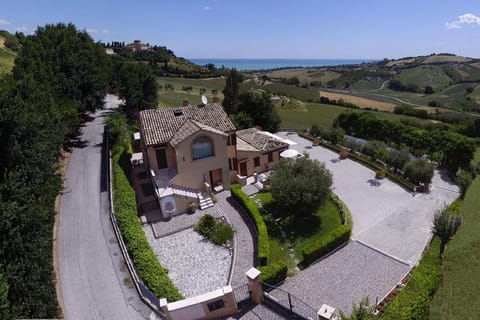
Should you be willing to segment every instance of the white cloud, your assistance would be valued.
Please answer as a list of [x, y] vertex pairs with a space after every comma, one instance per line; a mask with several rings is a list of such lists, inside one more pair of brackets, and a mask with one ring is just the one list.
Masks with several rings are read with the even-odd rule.
[[9, 25], [12, 24], [8, 21], [3, 19], [0, 19], [0, 25]]
[[91, 34], [98, 34], [99, 32], [99, 30], [97, 29], [91, 28], [87, 28], [86, 31]]
[[206, 11], [209, 11], [213, 8], [209, 6], [205, 6], [202, 8]]
[[460, 16], [458, 16], [458, 19], [452, 22], [446, 22], [444, 26], [448, 29], [460, 29], [465, 24], [480, 25], [480, 17], [477, 16], [471, 13], [467, 13]]
[[101, 32], [103, 34], [110, 34], [111, 33], [110, 30], [106, 29], [102, 29]]

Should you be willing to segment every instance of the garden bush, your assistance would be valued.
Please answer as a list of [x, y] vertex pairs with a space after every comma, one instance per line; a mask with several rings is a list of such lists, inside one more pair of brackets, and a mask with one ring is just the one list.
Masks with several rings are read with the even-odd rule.
[[302, 252], [303, 258], [302, 264], [308, 265], [330, 252], [349, 240], [351, 232], [351, 226], [347, 225], [342, 225], [337, 228], [315, 242], [310, 244], [304, 248]]
[[233, 240], [234, 233], [234, 229], [228, 223], [220, 221], [216, 219], [210, 214], [205, 214], [207, 215], [202, 216], [197, 224], [195, 224], [194, 229], [196, 231], [210, 240], [215, 244], [219, 245], [223, 245]]
[[270, 265], [258, 267], [258, 269], [261, 273], [261, 280], [266, 283], [270, 285], [276, 285], [285, 280], [287, 276], [288, 267], [287, 266], [284, 262], [277, 262]]
[[255, 223], [258, 235], [258, 252], [257, 254], [260, 266], [264, 266], [267, 265], [269, 254], [269, 241], [267, 228], [258, 208], [256, 204], [241, 190], [241, 186], [237, 184], [231, 185], [231, 192], [232, 196], [248, 213], [251, 216]]
[[170, 302], [176, 301], [182, 299], [182, 295], [169, 279], [166, 269], [161, 266], [149, 244], [138, 220], [135, 195], [134, 191], [129, 182], [123, 167], [128, 171], [129, 165], [128, 155], [123, 147], [115, 146], [112, 151], [113, 157], [113, 178], [114, 186], [113, 190], [115, 214], [120, 229], [128, 251], [138, 274], [148, 288], [159, 298], [165, 298]]
[[226, 244], [228, 242], [232, 242], [234, 234], [234, 230], [231, 225], [227, 224], [221, 224], [219, 225], [218, 225], [213, 234], [211, 239], [215, 244], [220, 245]]
[[426, 254], [425, 254], [405, 287], [400, 292], [390, 305], [388, 305], [382, 318], [386, 320], [418, 320], [425, 319], [428, 313], [431, 299], [436, 290], [440, 284], [442, 275], [441, 260], [439, 257], [440, 244], [440, 240], [435, 238]]
[[194, 229], [196, 231], [202, 235], [206, 237], [210, 237], [213, 233], [216, 226], [216, 222], [214, 217], [209, 214], [205, 214], [207, 215], [202, 216], [199, 221], [195, 224]]

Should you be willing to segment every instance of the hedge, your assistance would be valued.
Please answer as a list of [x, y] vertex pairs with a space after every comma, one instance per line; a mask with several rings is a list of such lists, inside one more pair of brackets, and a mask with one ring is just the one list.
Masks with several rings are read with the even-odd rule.
[[421, 260], [418, 266], [412, 275], [406, 286], [402, 289], [392, 303], [388, 305], [382, 319], [389, 320], [420, 320], [425, 318], [428, 314], [431, 300], [436, 290], [440, 285], [442, 274], [441, 259], [439, 258], [440, 240], [436, 237], [432, 242], [430, 248]]
[[286, 279], [288, 270], [286, 263], [282, 262], [278, 262], [267, 266], [262, 266], [257, 268], [261, 273], [261, 280], [266, 283], [273, 286], [278, 284]]
[[[414, 191], [414, 185], [402, 177], [399, 176], [379, 165], [375, 162], [354, 153], [349, 153], [348, 157], [353, 160], [362, 164], [374, 170], [375, 171], [380, 169], [385, 170], [387, 178], [391, 180], [404, 188], [409, 191]], [[339, 153], [344, 150], [337, 146], [326, 143], [307, 134], [303, 133], [298, 133], [299, 136], [311, 141], [318, 141], [321, 146], [335, 152]]]
[[326, 254], [337, 248], [341, 245], [349, 240], [351, 232], [351, 226], [346, 224], [340, 226], [333, 230], [323, 237], [305, 247], [302, 251], [303, 259], [302, 264], [306, 266], [312, 263]]
[[113, 149], [113, 190], [114, 206], [116, 218], [128, 251], [138, 274], [148, 288], [154, 293], [156, 297], [165, 298], [170, 302], [176, 301], [183, 298], [179, 291], [173, 284], [169, 278], [166, 269], [162, 267], [150, 246], [138, 220], [137, 213], [135, 193], [129, 182], [124, 170], [122, 168], [129, 168], [128, 154], [123, 147], [115, 146]]
[[265, 266], [268, 262], [269, 252], [269, 241], [267, 228], [263, 219], [257, 206], [252, 199], [251, 199], [241, 190], [241, 186], [237, 184], [231, 185], [231, 193], [233, 197], [248, 213], [251, 216], [255, 223], [258, 235], [258, 254], [257, 254], [260, 266]]

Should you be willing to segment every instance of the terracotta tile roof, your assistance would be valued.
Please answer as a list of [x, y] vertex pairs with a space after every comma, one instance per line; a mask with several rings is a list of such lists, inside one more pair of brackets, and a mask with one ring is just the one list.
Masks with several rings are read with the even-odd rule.
[[[217, 103], [214, 103], [203, 106], [195, 106], [191, 105], [178, 108], [167, 108], [151, 109], [140, 111], [139, 115], [140, 125], [142, 129], [146, 146], [155, 145], [168, 143], [185, 123], [189, 120], [196, 120], [196, 126], [205, 126], [210, 128], [222, 132], [232, 131], [236, 129], [226, 113], [224, 111], [221, 105]], [[192, 130], [192, 128], [184, 128], [184, 130]]]
[[209, 126], [203, 124], [199, 122], [194, 120], [188, 119], [179, 129], [173, 136], [169, 142], [174, 146], [180, 143], [186, 139], [193, 134], [201, 130], [210, 132], [221, 135], [226, 135], [225, 133]]
[[[236, 132], [236, 136], [259, 151], [263, 152], [267, 152], [283, 148], [288, 148], [288, 144], [272, 137], [259, 130], [255, 128], [247, 128], [249, 129], [240, 130]], [[242, 147], [242, 144], [237, 142], [237, 148], [239, 151]], [[251, 151], [249, 147], [248, 149], [243, 151]]]

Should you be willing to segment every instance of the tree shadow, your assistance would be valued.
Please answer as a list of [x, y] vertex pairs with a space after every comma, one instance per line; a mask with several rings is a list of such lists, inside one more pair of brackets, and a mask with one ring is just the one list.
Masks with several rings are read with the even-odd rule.
[[371, 184], [370, 185], [370, 186], [379, 187], [381, 184], [381, 182], [376, 179], [371, 179], [367, 180], [367, 183]]

